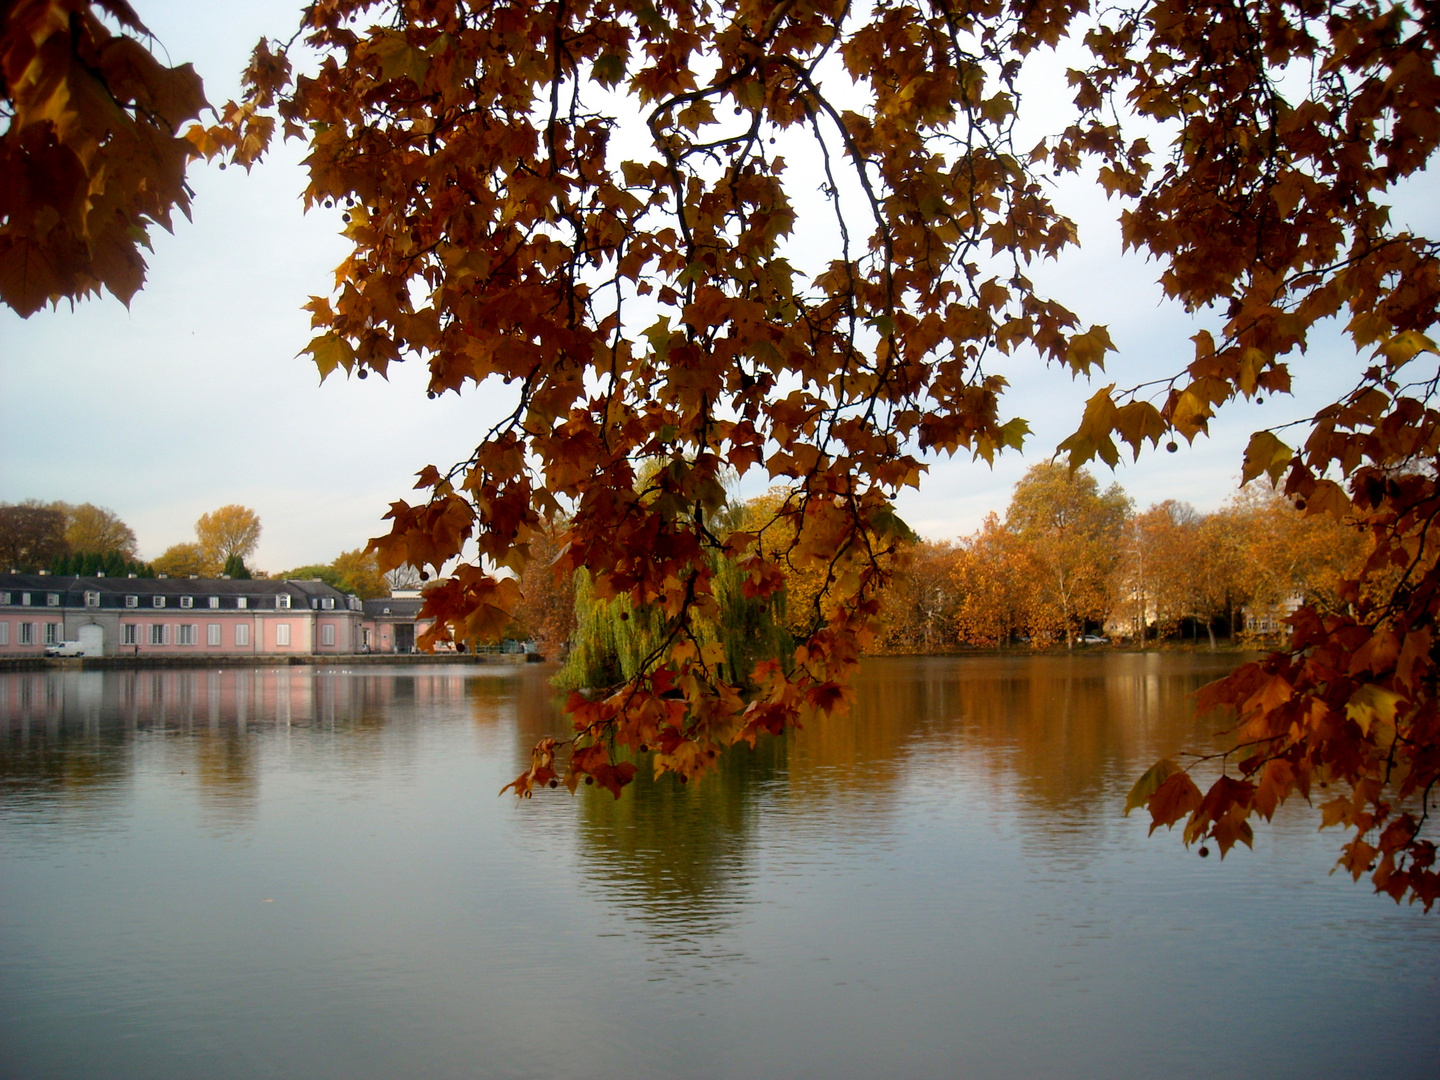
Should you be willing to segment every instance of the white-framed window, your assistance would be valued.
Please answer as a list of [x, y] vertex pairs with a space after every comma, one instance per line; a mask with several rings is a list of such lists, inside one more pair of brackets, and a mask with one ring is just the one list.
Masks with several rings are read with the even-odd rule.
[[275, 629], [275, 639], [277, 646], [289, 646], [291, 643], [291, 628], [289, 623], [278, 623]]
[[34, 623], [22, 622], [19, 626], [18, 644], [23, 645], [29, 645], [34, 644]]
[[97, 591], [86, 591], [84, 594], [84, 603], [87, 608], [98, 608], [100, 605], [100, 593]]
[[21, 602], [22, 606], [29, 606], [31, 603], [31, 595], [28, 591], [21, 594]]
[[237, 609], [248, 609], [248, 597], [241, 596], [237, 598]]
[[58, 607], [60, 604], [60, 595], [57, 593], [47, 593], [46, 604], [51, 607]]
[[168, 644], [169, 638], [169, 627], [163, 624], [152, 624], [150, 627], [149, 638], [149, 644], [156, 646]]
[[10, 624], [7, 622], [0, 622], [0, 646], [7, 646], [9, 643], [9, 628]]
[[371, 646], [371, 630], [368, 628], [362, 628], [362, 647], [368, 650]]
[[155, 608], [164, 608], [166, 605], [166, 597], [159, 595], [157, 595], [152, 598], [152, 606]]
[[250, 642], [250, 627], [246, 624], [237, 624], [235, 627], [235, 645], [241, 647], [248, 646]]
[[130, 623], [126, 623], [121, 625], [122, 637], [122, 644], [128, 646], [134, 646], [139, 644], [139, 624]]
[[222, 642], [222, 633], [221, 624], [207, 624], [207, 644], [210, 646], [219, 646]]
[[193, 607], [193, 597], [189, 596], [182, 596], [180, 599], [180, 607], [183, 609], [189, 609]]
[[46, 623], [44, 626], [44, 644], [48, 646], [59, 644], [61, 638], [60, 629], [60, 624], [54, 623]]
[[287, 610], [291, 608], [291, 596], [283, 594], [276, 597], [276, 607], [280, 610]]
[[321, 599], [321, 607], [326, 610], [333, 610], [335, 605], [334, 598], [326, 597]]
[[220, 606], [220, 598], [217, 596], [212, 596], [208, 598], [208, 606], [212, 609], [218, 609]]
[[321, 644], [327, 646], [334, 646], [336, 641], [335, 627], [332, 623], [321, 626]]
[[12, 603], [12, 596], [11, 592], [6, 591], [4, 592], [0, 592], [0, 604], [9, 605]]
[[176, 641], [177, 645], [185, 646], [197, 644], [198, 639], [198, 627], [193, 624], [181, 624], [177, 626], [177, 632]]
[[132, 609], [138, 607], [138, 596], [132, 595], [126, 595], [125, 597], [124, 606], [129, 609]]

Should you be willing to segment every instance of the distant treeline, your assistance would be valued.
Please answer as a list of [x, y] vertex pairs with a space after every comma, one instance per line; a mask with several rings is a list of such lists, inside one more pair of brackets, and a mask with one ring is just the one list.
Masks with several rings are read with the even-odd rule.
[[[43, 572], [67, 576], [208, 577], [223, 575], [235, 579], [272, 576], [251, 569], [247, 563], [257, 547], [263, 526], [257, 513], [248, 507], [228, 504], [201, 516], [195, 523], [195, 540], [173, 544], [151, 563], [138, 560], [136, 533], [113, 511], [87, 503], [74, 505], [58, 501], [29, 500], [21, 503], [0, 505], [0, 571]], [[373, 555], [358, 549], [343, 552], [329, 563], [305, 565], [273, 576], [296, 579], [318, 579], [364, 599], [391, 595], [392, 589], [418, 588], [419, 578], [407, 567], [381, 575]]]
[[147, 577], [154, 576], [153, 567], [138, 560], [135, 532], [112, 511], [89, 503], [77, 504], [31, 500], [15, 504], [0, 504], [0, 570], [30, 573], [45, 571], [57, 574], [124, 576], [131, 573]]
[[1091, 476], [1056, 465], [1039, 465], [1019, 481], [1003, 518], [992, 513], [979, 531], [954, 543], [919, 543], [912, 548], [886, 590], [878, 649], [889, 652], [946, 651], [960, 646], [1065, 645], [1088, 633], [1140, 642], [1159, 639], [1269, 636], [1281, 632], [1283, 619], [1302, 600], [1327, 608], [1337, 603], [1340, 579], [1355, 571], [1369, 547], [1362, 533], [1321, 512], [1308, 516], [1267, 485], [1253, 482], [1213, 513], [1203, 515], [1187, 503], [1167, 500], [1138, 513], [1118, 484], [1101, 491]]
[[[991, 513], [977, 532], [952, 542], [914, 541], [893, 557], [882, 593], [879, 625], [869, 650], [878, 653], [945, 652], [974, 647], [1073, 645], [1088, 636], [1141, 642], [1188, 637], [1209, 641], [1277, 634], [1296, 603], [1337, 604], [1339, 582], [1358, 566], [1368, 549], [1364, 535], [1324, 514], [1307, 515], [1266, 485], [1250, 484], [1214, 513], [1202, 514], [1186, 503], [1169, 500], [1138, 512], [1118, 483], [1102, 490], [1090, 473], [1045, 463], [1032, 468], [1016, 486], [1004, 515]], [[583, 575], [556, 577], [549, 568], [563, 536], [564, 522], [531, 542], [532, 561], [521, 578], [525, 598], [510, 635], [541, 640], [547, 654], [570, 657], [561, 681], [572, 686], [603, 686], [633, 674], [660, 642], [664, 623], [654, 611], [636, 610], [626, 597], [599, 599]], [[701, 639], [719, 645], [731, 679], [741, 683], [756, 658], [784, 658], [812, 629], [834, 586], [814, 559], [798, 569], [782, 557], [783, 592], [768, 604], [745, 598], [723, 558], [714, 567], [719, 616], [696, 629]], [[731, 507], [732, 529], [763, 513], [782, 492]]]

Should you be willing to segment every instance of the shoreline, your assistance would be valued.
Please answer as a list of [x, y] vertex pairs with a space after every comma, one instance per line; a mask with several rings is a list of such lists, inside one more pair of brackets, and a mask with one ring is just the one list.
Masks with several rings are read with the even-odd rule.
[[[352, 666], [421, 666], [425, 665], [512, 666], [547, 662], [548, 658], [534, 653], [433, 653], [371, 654], [238, 655], [204, 656], [0, 657], [0, 673], [28, 671], [85, 671], [171, 669], [208, 669], [228, 667]], [[1062, 645], [1045, 648], [1021, 647], [982, 647], [926, 652], [879, 652], [863, 654], [865, 659], [1001, 657], [1160, 653], [1174, 652], [1218, 654], [1264, 653], [1276, 647], [1275, 643], [1261, 641], [1241, 643], [1226, 640], [1212, 650], [1207, 643], [1158, 643], [1145, 646], [1112, 644], [1079, 646], [1066, 650]]]
[[1234, 642], [1227, 639], [1211, 648], [1207, 642], [1191, 643], [1164, 642], [1145, 645], [1111, 644], [1097, 644], [1079, 645], [1068, 649], [1062, 645], [1046, 647], [1012, 646], [976, 647], [931, 651], [891, 651], [862, 653], [862, 658], [944, 657], [949, 658], [1011, 656], [1045, 656], [1164, 653], [1198, 653], [1218, 655], [1228, 653], [1266, 653], [1281, 647], [1279, 641], [1262, 639], [1249, 642]]
[[27, 671], [90, 671], [150, 669], [303, 666], [417, 666], [422, 665], [515, 666], [543, 662], [544, 658], [535, 653], [443, 653], [373, 654], [302, 655], [127, 656], [81, 657], [18, 657], [0, 658], [0, 673]]

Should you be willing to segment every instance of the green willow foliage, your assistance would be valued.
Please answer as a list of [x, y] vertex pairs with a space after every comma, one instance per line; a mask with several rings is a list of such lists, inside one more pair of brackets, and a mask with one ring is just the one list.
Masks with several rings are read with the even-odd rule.
[[[604, 688], [629, 680], [646, 670], [646, 662], [668, 643], [666, 618], [657, 606], [637, 608], [626, 594], [608, 600], [596, 597], [591, 577], [582, 571], [576, 578], [576, 628], [568, 659], [553, 681], [561, 689]], [[777, 659], [788, 669], [795, 643], [785, 624], [784, 593], [765, 601], [744, 595], [744, 576], [734, 561], [720, 556], [715, 563], [714, 589], [720, 612], [718, 619], [692, 615], [687, 625], [697, 644], [721, 643], [725, 658], [721, 678], [747, 688], [756, 663]]]
[[149, 564], [126, 558], [122, 553], [113, 550], [106, 552], [73, 552], [53, 560], [49, 568], [50, 574], [60, 576], [95, 576], [100, 573], [108, 577], [124, 577], [133, 573], [139, 578], [154, 578], [155, 572]]

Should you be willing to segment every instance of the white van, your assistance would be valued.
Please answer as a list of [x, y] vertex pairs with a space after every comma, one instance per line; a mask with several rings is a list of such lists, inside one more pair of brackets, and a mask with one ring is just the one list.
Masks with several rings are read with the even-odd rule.
[[78, 641], [68, 641], [47, 647], [43, 654], [50, 657], [95, 656], [104, 656], [104, 632], [102, 627], [96, 624], [88, 624], [78, 627]]

